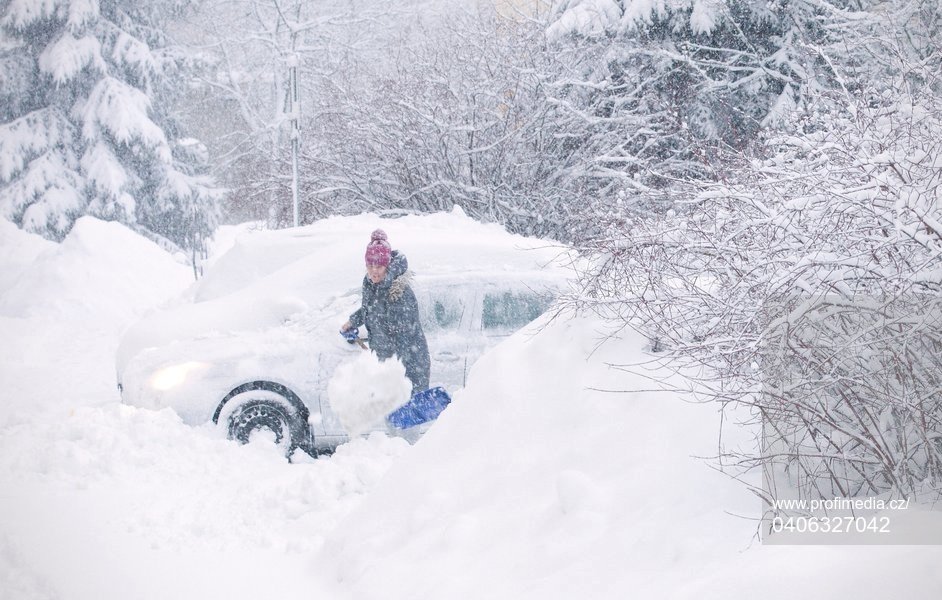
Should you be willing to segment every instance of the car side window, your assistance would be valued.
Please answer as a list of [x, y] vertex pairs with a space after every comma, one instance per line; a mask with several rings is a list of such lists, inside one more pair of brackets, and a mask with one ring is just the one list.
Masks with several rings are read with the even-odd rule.
[[534, 320], [549, 308], [553, 301], [553, 295], [546, 293], [528, 292], [506, 292], [498, 292], [486, 293], [483, 299], [482, 314], [482, 327], [486, 333], [496, 334], [513, 332]]

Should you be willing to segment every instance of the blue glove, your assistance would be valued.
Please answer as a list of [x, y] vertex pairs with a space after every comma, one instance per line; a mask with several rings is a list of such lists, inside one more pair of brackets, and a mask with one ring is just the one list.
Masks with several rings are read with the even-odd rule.
[[340, 334], [350, 343], [354, 343], [358, 339], [359, 335], [359, 328], [352, 328], [345, 331], [340, 331]]

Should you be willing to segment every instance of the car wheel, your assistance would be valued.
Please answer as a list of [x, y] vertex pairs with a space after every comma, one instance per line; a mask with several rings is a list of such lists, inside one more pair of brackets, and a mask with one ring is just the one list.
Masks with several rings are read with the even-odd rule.
[[294, 408], [287, 403], [270, 398], [260, 398], [250, 393], [243, 398], [235, 397], [229, 403], [231, 409], [226, 420], [229, 438], [244, 444], [261, 439], [270, 441], [280, 448], [286, 456], [290, 457], [294, 450], [300, 446], [304, 440], [304, 424]]

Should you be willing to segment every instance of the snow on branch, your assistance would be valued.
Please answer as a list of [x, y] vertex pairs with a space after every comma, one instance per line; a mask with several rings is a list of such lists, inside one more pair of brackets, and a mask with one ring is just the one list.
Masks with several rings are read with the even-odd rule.
[[101, 55], [101, 45], [95, 37], [84, 37], [77, 39], [69, 32], [65, 32], [58, 40], [45, 48], [39, 57], [39, 66], [42, 71], [50, 75], [56, 83], [61, 84], [72, 79], [85, 68], [90, 67], [102, 73], [107, 72], [107, 67]]
[[23, 30], [39, 21], [63, 16], [69, 5], [69, 0], [8, 0], [6, 14], [1, 23], [5, 27], [9, 27], [16, 30]]
[[89, 94], [83, 117], [83, 135], [90, 140], [97, 139], [99, 131], [107, 132], [118, 141], [129, 145], [138, 140], [154, 150], [161, 161], [169, 164], [173, 156], [164, 131], [149, 116], [150, 100], [143, 92], [112, 77], [105, 77], [96, 84]]
[[0, 211], [5, 217], [29, 231], [48, 235], [54, 239], [62, 239], [71, 225], [70, 215], [81, 211], [85, 204], [84, 195], [81, 191], [81, 178], [68, 163], [64, 162], [64, 157], [54, 153], [46, 152], [30, 162], [26, 167], [14, 180], [0, 188]]
[[120, 31], [114, 42], [111, 57], [116, 64], [132, 69], [143, 82], [149, 82], [154, 73], [159, 72], [159, 67], [153, 50], [143, 41]]
[[[128, 174], [109, 146], [99, 141], [88, 147], [81, 159], [81, 165], [88, 181], [99, 194], [104, 194], [112, 198], [117, 198], [123, 194], [129, 180]], [[128, 213], [133, 215], [133, 209]]]
[[75, 33], [81, 32], [87, 27], [98, 19], [100, 15], [100, 0], [70, 0], [68, 3], [68, 18], [67, 23], [69, 30]]
[[49, 147], [55, 145], [56, 141], [48, 128], [47, 113], [48, 109], [40, 109], [8, 123], [0, 124], [0, 182], [8, 182], [24, 168], [28, 162]]

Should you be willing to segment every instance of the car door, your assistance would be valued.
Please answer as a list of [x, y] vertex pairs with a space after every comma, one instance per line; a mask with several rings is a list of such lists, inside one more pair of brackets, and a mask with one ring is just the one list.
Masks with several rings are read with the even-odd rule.
[[475, 317], [475, 308], [477, 304], [477, 292], [473, 286], [433, 285], [423, 289], [420, 298], [420, 316], [429, 346], [431, 362], [431, 386], [440, 385], [451, 391], [464, 387], [466, 380], [467, 369], [470, 365], [468, 361], [468, 335]]

